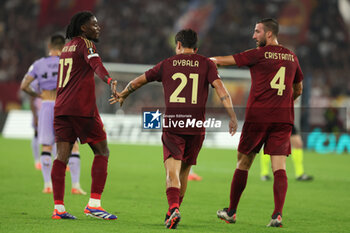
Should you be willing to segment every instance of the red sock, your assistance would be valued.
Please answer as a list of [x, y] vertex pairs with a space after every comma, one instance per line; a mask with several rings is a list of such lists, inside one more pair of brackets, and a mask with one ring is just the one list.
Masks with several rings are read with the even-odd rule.
[[280, 213], [282, 214], [282, 210], [283, 208], [287, 190], [288, 184], [286, 172], [286, 171], [281, 169], [274, 172], [274, 183], [273, 187], [274, 195], [275, 208], [273, 214], [271, 215], [273, 215], [279, 212]]
[[236, 169], [234, 173], [233, 179], [231, 184], [230, 201], [230, 205], [228, 211], [235, 210], [237, 209], [237, 206], [240, 199], [241, 195], [245, 188], [247, 183], [248, 171], [244, 170]]
[[65, 187], [65, 179], [66, 165], [65, 163], [61, 161], [56, 159], [57, 160], [54, 160], [51, 172], [51, 177], [53, 188], [54, 203], [57, 204], [63, 204], [64, 195]]
[[171, 187], [166, 189], [166, 193], [168, 201], [169, 206], [169, 210], [175, 208], [175, 207], [179, 208], [179, 203], [180, 189], [175, 187]]
[[100, 199], [102, 193], [106, 182], [107, 174], [108, 157], [101, 155], [95, 155], [91, 170], [92, 183], [91, 186], [91, 198], [98, 199]]
[[179, 205], [180, 207], [183, 200], [184, 196], [180, 196], [179, 199]]

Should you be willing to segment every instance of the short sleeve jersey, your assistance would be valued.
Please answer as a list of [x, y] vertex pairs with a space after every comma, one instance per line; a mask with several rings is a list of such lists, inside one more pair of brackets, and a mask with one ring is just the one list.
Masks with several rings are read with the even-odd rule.
[[55, 106], [55, 116], [64, 115], [68, 115], [88, 117], [92, 117], [99, 113], [96, 104], [95, 90], [94, 71], [92, 67], [95, 63], [101, 63], [101, 59], [96, 51], [96, 47], [91, 41], [81, 37], [75, 37], [65, 45], [62, 51], [59, 62], [59, 69], [57, 83], [57, 96]]
[[297, 58], [295, 54], [289, 50], [281, 46], [277, 45], [275, 46], [270, 45], [249, 50], [233, 55], [237, 65], [239, 66], [248, 66], [251, 74], [251, 87], [246, 110], [245, 121], [250, 122], [269, 122], [288, 123], [293, 124], [294, 122], [293, 84], [301, 82], [303, 79], [303, 75]]
[[[203, 56], [196, 54], [179, 54], [164, 60], [145, 73], [148, 82], [155, 81], [162, 82], [166, 108], [166, 116], [173, 116], [172, 120], [181, 120], [194, 119], [204, 121], [205, 119], [205, 106], [208, 98], [209, 84], [212, 84], [215, 80], [220, 78], [217, 71], [216, 65], [209, 59]], [[169, 129], [165, 129], [163, 124], [163, 131], [185, 134], [203, 134], [206, 130], [202, 127], [195, 128], [191, 127], [178, 128], [180, 127], [170, 127]], [[166, 117], [164, 121], [167, 125], [170, 118]], [[180, 115], [186, 116], [183, 119]]]
[[56, 89], [58, 70], [59, 61], [59, 57], [57, 56], [47, 56], [49, 57], [44, 57], [34, 62], [30, 67], [26, 75], [30, 75], [30, 76], [34, 77], [35, 80], [37, 80], [38, 89], [45, 90], [54, 90]]
[[[41, 93], [41, 89], [39, 85], [38, 79], [34, 79], [32, 83], [31, 81], [30, 87], [37, 93]], [[55, 83], [55, 88], [56, 86], [56, 81]]]

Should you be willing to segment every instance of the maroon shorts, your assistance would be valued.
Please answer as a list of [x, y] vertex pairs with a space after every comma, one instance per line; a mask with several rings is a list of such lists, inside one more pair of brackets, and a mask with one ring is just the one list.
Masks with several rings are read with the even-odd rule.
[[195, 165], [200, 150], [204, 141], [205, 135], [192, 135], [176, 134], [168, 132], [163, 132], [162, 136], [164, 161], [170, 157], [172, 157], [178, 160], [181, 160], [186, 163], [190, 165]]
[[94, 117], [67, 116], [55, 116], [54, 120], [55, 138], [55, 142], [69, 142], [74, 143], [79, 137], [81, 144], [88, 143], [94, 144], [106, 139], [106, 135], [103, 124], [99, 115], [98, 115]]
[[286, 123], [259, 123], [245, 122], [242, 131], [238, 148], [238, 151], [244, 154], [248, 154], [252, 152], [259, 153], [260, 149], [264, 144], [264, 153], [271, 155], [288, 155], [291, 153], [291, 149], [290, 138], [292, 130], [293, 125]]

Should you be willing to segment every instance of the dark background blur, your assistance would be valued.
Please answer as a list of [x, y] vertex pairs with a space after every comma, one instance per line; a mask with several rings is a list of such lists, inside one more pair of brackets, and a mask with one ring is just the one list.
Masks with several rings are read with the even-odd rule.
[[173, 54], [173, 35], [182, 28], [191, 27], [199, 33], [200, 41], [199, 53], [206, 56], [227, 55], [255, 47], [255, 42], [251, 39], [256, 21], [262, 18], [271, 17], [276, 18], [280, 24], [279, 42], [289, 48], [297, 54], [305, 77], [305, 89], [302, 105], [308, 107], [332, 108], [350, 107], [350, 50], [349, 39], [350, 35], [349, 24], [349, 0], [230, 0], [193, 0], [189, 1], [179, 0], [130, 0], [126, 1], [116, 0], [77, 0], [73, 1], [61, 0], [9, 0], [0, 2], [0, 111], [6, 112], [12, 109], [26, 108], [19, 90], [19, 85], [29, 66], [37, 59], [46, 55], [46, 40], [53, 33], [59, 32], [65, 35], [65, 28], [74, 13], [81, 10], [91, 10], [96, 16], [102, 28], [100, 42], [96, 45], [103, 62], [147, 64], [155, 64]]

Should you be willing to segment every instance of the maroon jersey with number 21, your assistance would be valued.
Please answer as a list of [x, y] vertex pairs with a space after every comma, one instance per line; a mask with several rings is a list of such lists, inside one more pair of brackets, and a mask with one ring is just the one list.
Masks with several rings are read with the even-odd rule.
[[[196, 54], [178, 54], [162, 61], [145, 73], [146, 77], [149, 82], [154, 81], [162, 82], [164, 93], [166, 109], [166, 116], [172, 116], [165, 119], [166, 124], [171, 117], [174, 121], [181, 119], [186, 122], [189, 116], [197, 120], [204, 121], [205, 119], [205, 106], [207, 101], [209, 84], [220, 78], [217, 71], [216, 65], [209, 59], [203, 56]], [[202, 127], [199, 129], [191, 129], [191, 127], [185, 129], [177, 127], [171, 127], [165, 131], [176, 133], [187, 134], [198, 134], [198, 130], [202, 133], [206, 130]], [[177, 117], [179, 114], [188, 116], [182, 117]]]

